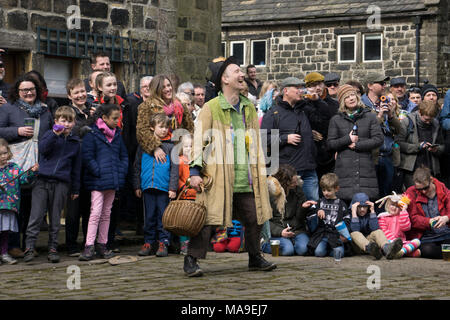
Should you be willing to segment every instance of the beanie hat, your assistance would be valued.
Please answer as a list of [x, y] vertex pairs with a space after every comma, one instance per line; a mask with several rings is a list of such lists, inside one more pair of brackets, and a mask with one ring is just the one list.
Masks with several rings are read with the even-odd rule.
[[317, 72], [313, 72], [308, 74], [307, 74], [304, 80], [306, 85], [307, 85], [314, 82], [323, 82], [324, 80], [324, 76], [321, 74]]
[[344, 98], [353, 92], [356, 94], [356, 90], [353, 86], [346, 84], [344, 85], [339, 87], [337, 93], [339, 103], [340, 105]]
[[422, 99], [423, 99], [425, 95], [429, 92], [435, 92], [437, 96], [438, 94], [438, 90], [434, 85], [430, 84], [425, 84], [421, 89], [421, 95]]

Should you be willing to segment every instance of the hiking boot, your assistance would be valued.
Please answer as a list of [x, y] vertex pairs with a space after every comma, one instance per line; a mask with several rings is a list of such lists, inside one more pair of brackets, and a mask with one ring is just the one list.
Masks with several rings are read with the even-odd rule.
[[250, 271], [270, 271], [277, 268], [276, 264], [272, 263], [269, 262], [264, 259], [261, 254], [257, 254], [259, 255], [249, 255], [249, 264], [248, 266]]
[[201, 277], [203, 274], [203, 272], [197, 263], [197, 259], [189, 255], [186, 255], [184, 259], [184, 265], [183, 269], [185, 273], [188, 277]]
[[388, 260], [394, 259], [398, 251], [402, 249], [403, 243], [401, 238], [398, 238], [393, 241], [387, 244], [383, 247], [383, 250], [386, 256], [386, 259], [390, 259]]
[[60, 260], [60, 258], [56, 249], [50, 249], [48, 255], [48, 261], [52, 263], [58, 263]]
[[372, 256], [375, 257], [376, 260], [378, 260], [382, 258], [382, 253], [380, 248], [377, 243], [371, 241], [366, 247], [365, 251]]
[[24, 253], [20, 248], [16, 247], [17, 248], [10, 249], [8, 252], [8, 254], [12, 257], [17, 259], [18, 258], [24, 258]]
[[159, 247], [156, 253], [156, 256], [159, 257], [167, 257], [168, 255], [168, 249], [167, 245], [163, 242], [159, 242]]
[[24, 253], [24, 262], [29, 262], [33, 260], [35, 256], [34, 251], [36, 250], [28, 248], [27, 248]]
[[93, 259], [95, 254], [95, 249], [94, 245], [89, 245], [88, 247], [87, 245], [79, 257], [79, 261], [89, 261]]
[[1, 255], [0, 259], [2, 263], [5, 263], [10, 265], [18, 263], [17, 262], [17, 260], [13, 259], [10, 255], [6, 253], [6, 254]]
[[183, 255], [187, 255], [189, 240], [185, 240], [187, 241], [182, 241], [181, 243], [180, 254]]
[[145, 243], [142, 247], [140, 251], [138, 253], [139, 256], [149, 256], [151, 252], [152, 249], [150, 244], [149, 243]]
[[97, 254], [100, 258], [105, 259], [109, 259], [113, 257], [114, 257], [115, 254], [109, 249], [107, 248], [106, 244], [100, 244], [99, 242], [98, 247]]

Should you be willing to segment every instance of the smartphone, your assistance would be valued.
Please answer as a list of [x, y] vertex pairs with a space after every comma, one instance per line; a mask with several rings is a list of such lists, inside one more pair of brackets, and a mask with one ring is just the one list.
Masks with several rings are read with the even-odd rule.
[[440, 145], [438, 144], [431, 144], [429, 147], [432, 148], [437, 147]]
[[24, 125], [27, 126], [31, 126], [33, 129], [35, 124], [35, 119], [33, 118], [25, 118], [24, 121]]

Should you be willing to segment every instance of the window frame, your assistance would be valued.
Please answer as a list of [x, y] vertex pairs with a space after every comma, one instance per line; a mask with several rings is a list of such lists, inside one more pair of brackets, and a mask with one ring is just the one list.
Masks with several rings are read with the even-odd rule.
[[241, 67], [246, 66], [246, 41], [230, 41], [230, 56], [232, 56], [234, 55], [233, 44], [242, 43], [243, 45], [243, 64], [240, 65]]
[[[251, 40], [250, 46], [251, 44], [251, 49], [250, 56], [251, 64], [255, 65], [257, 67], [266, 67], [267, 65], [267, 39], [264, 40], [258, 39], [254, 40]], [[265, 54], [264, 64], [262, 65], [258, 64], [258, 65], [255, 64], [253, 59], [254, 45], [252, 45], [256, 42], [264, 42], [265, 44], [265, 49], [264, 56]]]
[[[365, 63], [378, 62], [382, 62], [383, 60], [383, 34], [381, 33], [368, 33], [362, 35], [362, 62]], [[380, 60], [366, 60], [365, 57], [365, 42], [366, 36], [380, 36]]]
[[[356, 63], [357, 61], [357, 35], [355, 34], [347, 34], [345, 35], [338, 35], [337, 40], [337, 62], [340, 63]], [[353, 38], [354, 42], [354, 59], [352, 60], [341, 60], [341, 39], [344, 38]]]

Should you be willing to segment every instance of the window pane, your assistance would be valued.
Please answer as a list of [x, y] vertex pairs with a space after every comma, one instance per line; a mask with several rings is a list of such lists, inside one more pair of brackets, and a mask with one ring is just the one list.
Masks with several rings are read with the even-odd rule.
[[254, 66], [255, 65], [265, 65], [266, 63], [266, 41], [254, 41], [253, 44], [252, 53], [253, 57], [252, 57]]
[[48, 58], [44, 59], [44, 78], [46, 82], [49, 91], [49, 95], [66, 97], [67, 93], [66, 88], [66, 82], [70, 79], [71, 75], [71, 61], [67, 60], [63, 60]]
[[371, 35], [369, 36], [365, 36], [364, 46], [364, 59], [365, 61], [376, 60], [381, 60], [381, 35]]
[[225, 50], [226, 47], [225, 42], [222, 42], [221, 45], [221, 53], [223, 57], [226, 57]]
[[352, 37], [345, 37], [340, 38], [340, 60], [343, 61], [347, 61], [351, 60], [351, 61], [355, 60], [355, 39]]
[[244, 44], [242, 43], [233, 43], [232, 45], [233, 49], [232, 51], [232, 55], [236, 58], [240, 65], [243, 65], [244, 63]]

